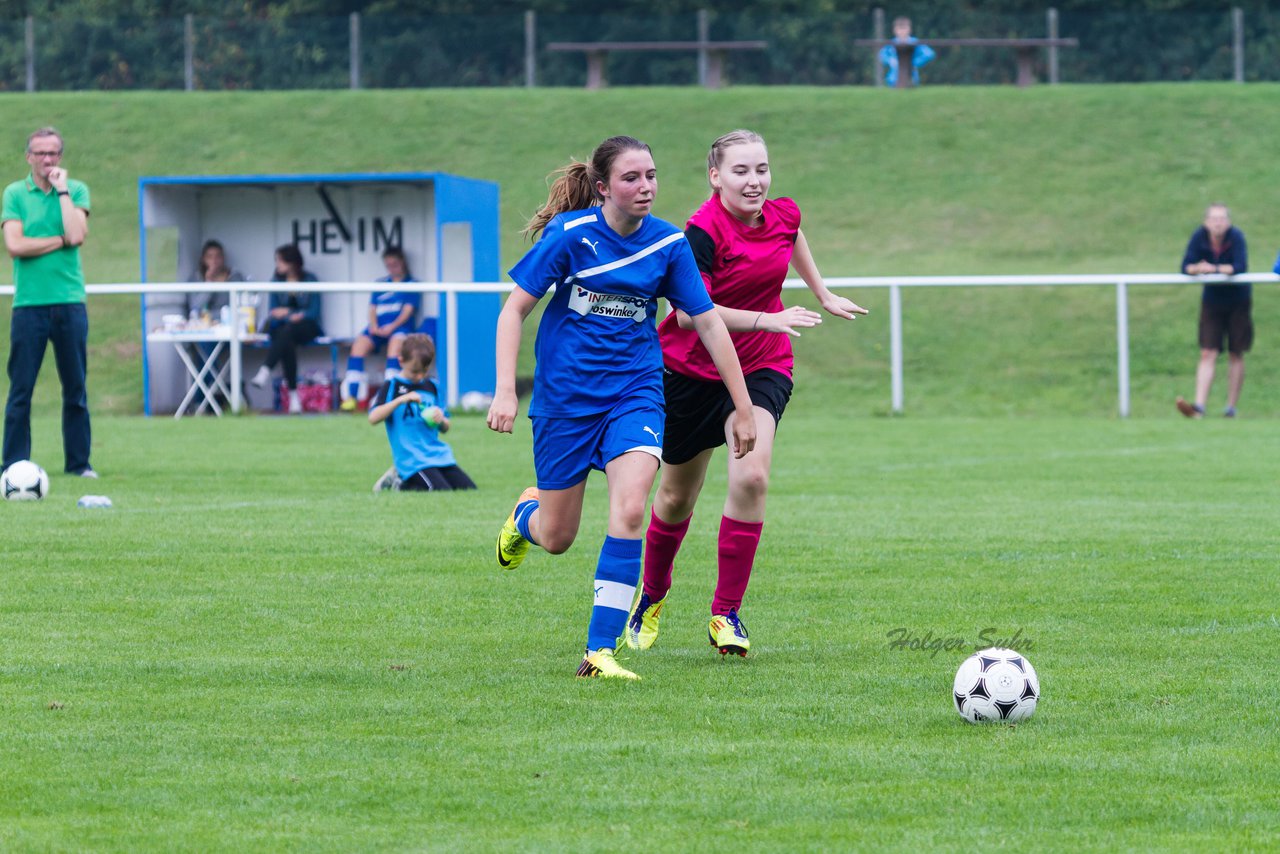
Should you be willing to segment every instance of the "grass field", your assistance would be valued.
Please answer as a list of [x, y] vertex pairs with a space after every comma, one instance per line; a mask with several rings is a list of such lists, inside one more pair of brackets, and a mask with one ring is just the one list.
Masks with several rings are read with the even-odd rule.
[[[828, 275], [1141, 272], [1173, 271], [1206, 203], [1225, 199], [1249, 239], [1253, 270], [1269, 270], [1280, 242], [1280, 214], [1264, 172], [1280, 127], [1274, 84], [1160, 84], [1126, 86], [938, 87], [909, 92], [839, 87], [734, 87], [714, 92], [691, 88], [285, 92], [0, 94], [12, 180], [23, 174], [22, 146], [28, 129], [53, 122], [67, 134], [67, 167], [94, 190], [93, 232], [84, 251], [90, 281], [132, 281], [138, 276], [137, 179], [144, 175], [439, 170], [496, 181], [500, 185], [503, 270], [525, 250], [519, 228], [545, 197], [544, 176], [572, 156], [585, 157], [601, 138], [622, 131], [652, 143], [659, 170], [658, 216], [681, 222], [705, 197], [705, 147], [724, 130], [743, 125], [760, 130], [770, 142], [775, 195], [793, 195], [805, 211], [804, 228], [823, 271]], [[912, 291], [905, 300], [908, 412], [923, 415], [1108, 415], [1115, 412], [1114, 295], [1107, 289]], [[1196, 360], [1197, 288], [1131, 288], [1133, 413], [1167, 416], [1175, 394], [1189, 394]], [[91, 399], [95, 413], [134, 414], [142, 410], [137, 300], [123, 297], [91, 300]], [[868, 404], [860, 413], [887, 409], [887, 297], [874, 290], [860, 295], [875, 312], [853, 338], [817, 337], [807, 363]], [[1280, 417], [1280, 356], [1269, 341], [1280, 324], [1280, 301], [1274, 287], [1258, 287], [1254, 305], [1259, 333], [1241, 409], [1249, 417]], [[194, 259], [169, 259], [167, 267], [152, 258], [155, 277], [187, 276]], [[45, 381], [37, 389], [37, 411], [56, 410], [56, 384]], [[8, 342], [7, 302], [0, 300], [0, 353]]]
[[[574, 680], [589, 608], [589, 582], [603, 531], [603, 481], [592, 481], [581, 540], [562, 558], [536, 553], [513, 575], [492, 565], [492, 536], [531, 471], [527, 421], [512, 438], [487, 433], [478, 417], [460, 417], [450, 439], [481, 491], [454, 495], [368, 494], [387, 457], [382, 433], [359, 418], [97, 419], [97, 484], [54, 474], [52, 494], [41, 504], [0, 506], [4, 591], [0, 598], [0, 848], [7, 850], [684, 850], [717, 848], [802, 851], [851, 849], [1260, 850], [1280, 846], [1274, 723], [1280, 700], [1271, 665], [1279, 638], [1274, 521], [1280, 481], [1272, 424], [1253, 420], [860, 419], [801, 386], [783, 424], [761, 557], [744, 612], [755, 645], [748, 660], [722, 660], [705, 645], [705, 611], [714, 577], [714, 533], [724, 476], [717, 466], [687, 543], [657, 647], [627, 660], [645, 678], [639, 685]], [[1033, 720], [1016, 727], [966, 725], [949, 703], [951, 676], [965, 653], [891, 649], [893, 631], [965, 642], [1015, 637], [1040, 671], [1044, 699]], [[37, 419], [37, 460], [56, 455], [57, 422]], [[76, 510], [75, 497], [90, 490], [111, 496], [113, 510]]]

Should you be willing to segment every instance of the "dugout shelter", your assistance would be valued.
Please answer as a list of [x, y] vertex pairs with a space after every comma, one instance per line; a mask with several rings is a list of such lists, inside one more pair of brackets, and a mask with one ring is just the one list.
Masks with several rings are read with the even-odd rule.
[[[297, 243], [309, 269], [322, 282], [372, 282], [386, 273], [380, 254], [390, 244], [403, 248], [414, 277], [421, 282], [482, 282], [499, 280], [498, 191], [497, 183], [437, 172], [143, 177], [139, 179], [141, 282], [186, 282], [192, 278], [203, 242], [213, 238], [224, 244], [228, 265], [261, 284], [261, 305], [265, 308], [277, 245]], [[452, 296], [424, 294], [419, 318], [436, 337], [438, 377], [451, 404], [468, 391], [492, 393], [495, 370], [494, 331], [502, 299], [497, 293], [460, 293]], [[144, 347], [144, 411], [148, 414], [174, 411], [189, 385], [189, 377], [173, 348], [167, 344], [147, 343]], [[327, 337], [347, 343], [366, 326], [369, 292], [323, 293], [322, 324]], [[162, 325], [163, 316], [187, 313], [187, 294], [158, 291], [142, 296], [142, 338]], [[331, 370], [334, 349], [317, 347], [300, 351], [300, 373]], [[264, 347], [242, 347], [246, 377], [265, 359]]]

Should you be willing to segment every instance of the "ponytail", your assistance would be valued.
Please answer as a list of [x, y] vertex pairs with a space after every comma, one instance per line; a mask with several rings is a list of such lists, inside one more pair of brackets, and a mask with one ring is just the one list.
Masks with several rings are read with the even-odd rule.
[[547, 201], [528, 223], [522, 233], [532, 238], [539, 233], [552, 218], [563, 212], [584, 209], [603, 202], [596, 189], [597, 182], [607, 184], [614, 160], [623, 152], [629, 150], [643, 150], [651, 153], [650, 147], [638, 139], [627, 136], [615, 136], [605, 140], [593, 150], [590, 164], [574, 160], [567, 166], [551, 174], [558, 176], [551, 185]]
[[598, 204], [600, 200], [596, 193], [594, 177], [588, 164], [574, 160], [568, 165], [550, 174], [556, 176], [550, 187], [547, 201], [528, 222], [522, 233], [532, 239], [542, 230], [549, 221], [557, 215], [566, 211], [583, 209]]

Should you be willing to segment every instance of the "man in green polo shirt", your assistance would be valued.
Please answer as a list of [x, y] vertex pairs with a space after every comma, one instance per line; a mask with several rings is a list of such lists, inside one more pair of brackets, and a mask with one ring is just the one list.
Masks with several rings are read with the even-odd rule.
[[97, 478], [90, 464], [91, 433], [86, 388], [88, 318], [85, 305], [85, 289], [79, 249], [88, 234], [89, 189], [82, 181], [70, 180], [61, 164], [63, 140], [56, 128], [39, 128], [27, 138], [26, 159], [31, 168], [30, 175], [5, 187], [0, 221], [6, 248], [14, 260], [15, 295], [12, 314], [8, 368], [9, 388], [3, 438], [3, 467], [31, 457], [30, 403], [47, 344], [53, 343], [56, 367], [62, 384], [62, 420], [65, 472]]

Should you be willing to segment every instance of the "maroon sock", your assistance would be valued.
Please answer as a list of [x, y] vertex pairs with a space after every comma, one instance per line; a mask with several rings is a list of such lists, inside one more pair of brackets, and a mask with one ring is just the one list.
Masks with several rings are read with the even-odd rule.
[[748, 585], [755, 556], [761, 536], [763, 522], [757, 523], [743, 522], [724, 516], [720, 527], [718, 545], [718, 579], [711, 610], [712, 615], [723, 615], [740, 608]]
[[645, 536], [643, 590], [654, 603], [665, 597], [671, 586], [674, 559], [689, 528], [691, 516], [682, 522], [673, 524], [662, 521], [651, 509], [651, 521]]

